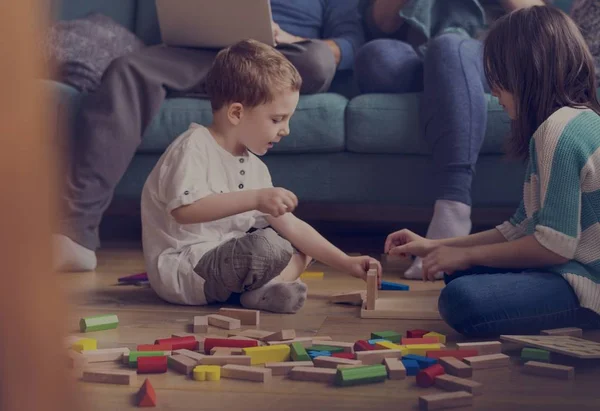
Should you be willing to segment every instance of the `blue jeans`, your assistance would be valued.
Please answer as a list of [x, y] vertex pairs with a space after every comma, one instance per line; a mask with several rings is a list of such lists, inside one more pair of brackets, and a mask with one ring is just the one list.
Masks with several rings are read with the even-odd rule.
[[476, 267], [472, 269], [445, 276], [446, 287], [442, 290], [439, 300], [439, 310], [442, 317], [457, 332], [470, 337], [493, 337], [503, 334], [523, 335], [528, 334], [538, 334], [540, 330], [567, 327], [578, 327], [586, 329], [600, 328], [600, 315], [581, 306], [572, 288], [562, 276], [553, 273], [528, 270], [524, 271]]
[[484, 139], [487, 120], [487, 105], [485, 93], [489, 91], [483, 70], [483, 48], [481, 42], [458, 34], [444, 34], [428, 42], [426, 54], [423, 59], [409, 44], [393, 39], [377, 39], [366, 44], [358, 52], [355, 61], [355, 74], [361, 93], [397, 93], [422, 92], [420, 112], [420, 123], [422, 136], [431, 147], [434, 167], [435, 199], [461, 202], [471, 206], [471, 185], [480, 149]]

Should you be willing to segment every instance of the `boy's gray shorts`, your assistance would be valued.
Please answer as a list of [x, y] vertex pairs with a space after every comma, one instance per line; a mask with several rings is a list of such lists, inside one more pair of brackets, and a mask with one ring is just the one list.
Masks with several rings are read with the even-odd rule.
[[281, 273], [291, 260], [294, 250], [290, 242], [280, 236], [271, 227], [254, 231], [239, 238], [232, 239], [207, 252], [193, 270], [205, 280], [204, 291], [208, 303], [225, 302], [234, 293], [241, 293], [259, 288]]

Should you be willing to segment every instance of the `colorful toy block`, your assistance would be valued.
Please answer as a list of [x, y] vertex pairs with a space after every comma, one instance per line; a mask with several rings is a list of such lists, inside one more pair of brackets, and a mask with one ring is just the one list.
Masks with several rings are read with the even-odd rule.
[[377, 348], [373, 345], [369, 344], [368, 341], [364, 340], [359, 340], [355, 342], [354, 346], [354, 350], [357, 351], [366, 351], [377, 350]]
[[448, 350], [442, 349], [440, 350], [426, 351], [426, 356], [430, 358], [453, 357], [461, 360], [466, 357], [477, 356], [479, 351], [475, 350], [467, 350], [469, 349], [461, 350]]
[[146, 379], [140, 389], [136, 395], [136, 405], [139, 407], [155, 407], [157, 403], [156, 400], [156, 395], [155, 391], [153, 387], [148, 379]]
[[172, 351], [173, 349], [171, 344], [142, 344], [137, 346], [137, 351]]
[[137, 360], [137, 370], [138, 374], [163, 373], [167, 371], [167, 356], [161, 356], [159, 357], [139, 357]]
[[439, 343], [437, 338], [435, 337], [424, 337], [420, 338], [402, 338], [401, 343], [403, 345], [413, 345], [432, 344], [437, 344]]
[[81, 318], [79, 324], [81, 332], [89, 332], [105, 330], [114, 329], [118, 327], [119, 321], [117, 315], [112, 314], [110, 315], [102, 315], [89, 317], [85, 318]]
[[415, 345], [406, 345], [406, 354], [412, 354], [417, 355], [426, 356], [427, 352], [441, 349], [441, 345], [439, 344], [419, 344]]
[[258, 341], [254, 340], [223, 339], [211, 338], [206, 338], [204, 341], [204, 350], [205, 354], [209, 354], [211, 350], [215, 347], [243, 348], [254, 347], [258, 347]]
[[385, 366], [380, 364], [380, 365], [361, 366], [350, 368], [342, 368], [337, 370], [335, 383], [339, 386], [349, 386], [381, 382], [385, 381], [387, 378], [387, 370]]
[[345, 352], [345, 349], [341, 347], [338, 347], [326, 345], [314, 345], [308, 348], [307, 347], [307, 351], [327, 351], [331, 353], [340, 352]]
[[303, 272], [300, 276], [301, 279], [319, 279], [319, 280], [324, 278], [324, 272], [310, 272], [306, 271], [308, 272]]
[[435, 364], [422, 370], [418, 373], [416, 377], [416, 381], [417, 385], [423, 388], [427, 388], [433, 386], [436, 376], [439, 376], [445, 374], [444, 368], [439, 364]]
[[446, 344], [446, 336], [442, 334], [435, 332], [430, 332], [426, 334], [424, 334], [423, 338], [434, 337], [432, 338], [437, 338], [438, 341], [437, 342], [441, 344]]
[[197, 381], [219, 381], [221, 377], [221, 367], [214, 365], [199, 365], [194, 368], [193, 373], [193, 379]]
[[172, 350], [187, 349], [193, 351], [198, 349], [199, 344], [195, 336], [189, 336], [185, 337], [175, 337], [159, 339], [155, 340], [155, 345], [171, 345]]
[[381, 290], [394, 291], [409, 291], [410, 287], [408, 285], [400, 283], [396, 283], [387, 281], [381, 281]]
[[310, 358], [312, 359], [316, 358], [320, 356], [331, 356], [332, 354], [331, 352], [327, 351], [307, 351]]
[[351, 359], [355, 359], [356, 356], [355, 353], [350, 353], [345, 352], [341, 353], [333, 353], [332, 352], [331, 357], [340, 358]]
[[372, 332], [371, 334], [371, 338], [374, 339], [382, 339], [387, 340], [394, 343], [400, 343], [402, 337], [399, 333], [392, 331], [382, 331], [378, 332]]
[[416, 361], [408, 359], [409, 360], [402, 359], [401, 361], [404, 366], [406, 370], [406, 375], [409, 376], [415, 376], [420, 372], [420, 368], [418, 363]]
[[94, 339], [88, 338], [84, 338], [79, 340], [72, 345], [73, 350], [81, 353], [81, 352], [89, 350], [96, 350], [97, 348], [97, 341]]
[[527, 347], [524, 347], [521, 352], [521, 359], [525, 361], [531, 360], [545, 362], [550, 362], [550, 352], [545, 350]]
[[273, 362], [280, 362], [289, 361], [290, 357], [290, 346], [286, 345], [275, 345], [273, 346], [254, 347], [244, 348], [243, 350], [244, 354], [251, 357], [251, 365], [263, 364]]
[[406, 335], [407, 338], [421, 338], [426, 334], [430, 332], [430, 331], [419, 329], [415, 329], [413, 330], [407, 330]]
[[456, 343], [458, 349], [474, 349], [478, 351], [478, 355], [483, 355], [496, 354], [501, 353], [502, 347], [502, 343], [498, 341], [492, 341], [488, 342], [483, 342], [461, 343]]
[[407, 350], [405, 346], [396, 344], [388, 341], [382, 341], [375, 344], [375, 345], [377, 349], [385, 349], [400, 350], [403, 354], [404, 355], [405, 354]]
[[129, 366], [132, 368], [137, 368], [138, 364], [138, 358], [143, 357], [165, 357], [165, 355], [164, 351], [155, 351], [157, 352], [149, 351], [131, 351], [129, 354], [128, 358]]
[[439, 362], [438, 361], [437, 359], [421, 356], [412, 354], [408, 354], [403, 356], [403, 359], [408, 359], [416, 361], [419, 365], [420, 368], [423, 369], [430, 367], [435, 364]]
[[388, 341], [388, 340], [381, 338], [376, 338], [366, 341], [371, 345], [375, 345], [379, 342], [381, 342]]

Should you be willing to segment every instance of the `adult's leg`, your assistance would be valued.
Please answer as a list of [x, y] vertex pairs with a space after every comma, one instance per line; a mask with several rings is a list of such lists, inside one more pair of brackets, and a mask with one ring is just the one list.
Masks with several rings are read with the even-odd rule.
[[377, 39], [366, 44], [358, 51], [355, 61], [355, 74], [361, 93], [404, 93], [421, 91], [423, 87], [423, 62], [412, 46], [404, 42], [392, 39]]
[[[427, 238], [436, 239], [463, 236], [469, 234], [471, 227], [471, 185], [479, 152], [485, 135], [487, 116], [487, 103], [485, 97], [487, 86], [485, 79], [483, 65], [483, 52], [481, 42], [456, 34], [446, 34], [432, 40], [428, 47], [424, 65], [424, 89], [421, 108], [421, 125], [423, 136], [432, 147], [436, 196], [433, 216], [427, 234]], [[416, 259], [405, 275], [410, 278], [422, 278], [422, 259]], [[441, 279], [441, 273], [436, 276]]]
[[328, 45], [324, 42], [319, 40], [306, 40], [301, 42], [292, 44], [281, 44], [277, 46], [277, 50], [281, 52], [296, 68], [300, 74], [303, 80], [301, 94], [312, 94], [326, 92], [329, 88], [334, 77], [337, 69], [334, 56]]
[[75, 125], [75, 153], [67, 186], [64, 204], [64, 217], [61, 223], [62, 245], [71, 247], [71, 254], [59, 255], [56, 262], [57, 269], [70, 270], [94, 269], [95, 265], [95, 255], [92, 268], [89, 261], [80, 261], [77, 251], [93, 252], [100, 244], [97, 231], [102, 215], [111, 201], [114, 189], [129, 165], [141, 140], [142, 134], [158, 111], [169, 90], [182, 91], [198, 88], [208, 71], [216, 54], [212, 51], [156, 46], [115, 60], [107, 70], [97, 91], [84, 97], [81, 103], [81, 109]]
[[600, 316], [580, 306], [577, 297], [566, 280], [561, 275], [545, 272], [529, 272], [486, 274], [477, 273], [470, 275], [464, 275], [451, 279], [441, 293], [439, 300], [439, 308], [441, 316], [450, 326], [463, 335], [480, 338], [497, 336], [503, 334], [535, 334], [544, 329], [568, 327], [596, 328], [600, 327]]

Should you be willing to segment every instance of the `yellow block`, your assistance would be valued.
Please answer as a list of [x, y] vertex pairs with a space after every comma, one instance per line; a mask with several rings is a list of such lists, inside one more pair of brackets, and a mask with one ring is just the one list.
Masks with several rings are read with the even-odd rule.
[[252, 365], [269, 363], [270, 362], [285, 362], [290, 360], [290, 345], [271, 345], [273, 346], [249, 347], [243, 349], [244, 355], [250, 356]]
[[193, 379], [197, 381], [216, 381], [220, 380], [221, 372], [221, 367], [214, 365], [204, 365], [200, 366], [196, 366], [193, 370]]
[[404, 352], [403, 355], [409, 354], [413, 354], [416, 355], [425, 356], [427, 351], [432, 351], [439, 350], [443, 347], [439, 344], [418, 344], [416, 345], [406, 345], [405, 347], [407, 350], [406, 354]]
[[302, 279], [323, 279], [324, 277], [324, 272], [305, 272], [300, 275], [301, 280]]
[[393, 343], [389, 341], [383, 341], [375, 343], [376, 347], [382, 349], [387, 349], [400, 350], [402, 354], [403, 355], [404, 355], [408, 354], [406, 346]]
[[93, 350], [97, 350], [97, 341], [94, 339], [88, 338], [84, 338], [79, 340], [72, 345], [72, 349], [78, 352]]
[[442, 334], [435, 332], [430, 332], [426, 334], [425, 333], [423, 337], [433, 337], [437, 338], [439, 343], [441, 344], [445, 344], [446, 342], [446, 336]]

